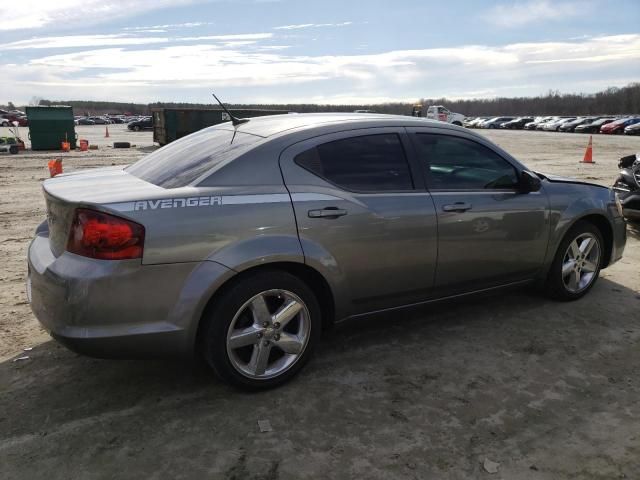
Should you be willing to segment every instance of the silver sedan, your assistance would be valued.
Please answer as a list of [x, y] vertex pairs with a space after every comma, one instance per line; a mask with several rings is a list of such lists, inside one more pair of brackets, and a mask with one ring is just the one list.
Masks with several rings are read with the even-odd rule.
[[619, 201], [609, 188], [533, 172], [484, 137], [460, 127], [417, 118], [371, 114], [307, 114], [264, 117], [210, 127], [165, 146], [127, 168], [111, 167], [63, 175], [43, 182], [48, 219], [38, 227], [28, 253], [28, 289], [33, 312], [53, 337], [76, 351], [100, 357], [199, 356], [224, 380], [243, 388], [267, 388], [281, 384], [298, 373], [313, 352], [323, 330], [333, 322], [521, 284], [537, 284], [557, 300], [577, 300], [594, 286], [600, 270], [621, 258], [627, 235]]

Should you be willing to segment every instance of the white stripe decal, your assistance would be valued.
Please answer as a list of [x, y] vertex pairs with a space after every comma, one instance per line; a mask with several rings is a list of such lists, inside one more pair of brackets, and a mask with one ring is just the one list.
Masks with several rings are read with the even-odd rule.
[[[143, 210], [155, 210], [176, 208], [205, 207], [232, 205], [242, 205], [290, 202], [289, 194], [280, 194], [225, 195], [227, 196], [198, 196], [183, 198], [177, 198], [144, 200], [116, 203], [105, 205], [112, 209], [121, 212], [127, 212]], [[315, 193], [294, 193], [292, 196], [294, 201], [302, 202], [306, 201], [341, 200], [339, 197], [323, 194]]]
[[222, 196], [222, 205], [252, 204], [267, 203], [290, 202], [289, 194], [255, 194], [253, 195], [244, 195]]

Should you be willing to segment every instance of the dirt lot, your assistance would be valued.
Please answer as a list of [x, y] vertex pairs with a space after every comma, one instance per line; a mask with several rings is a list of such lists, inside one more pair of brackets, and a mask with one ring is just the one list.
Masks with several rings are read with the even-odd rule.
[[[600, 281], [587, 297], [570, 305], [549, 301], [530, 291], [516, 291], [489, 298], [469, 300], [343, 324], [327, 334], [317, 356], [294, 382], [274, 391], [250, 395], [226, 388], [194, 365], [164, 362], [96, 360], [80, 357], [55, 344], [39, 327], [24, 299], [25, 252], [34, 228], [45, 217], [40, 185], [50, 153], [33, 153], [0, 157], [0, 251], [5, 261], [0, 273], [0, 477], [8, 479], [205, 478], [268, 479], [308, 478], [437, 479], [499, 478], [508, 479], [591, 479], [638, 478], [640, 459], [640, 234], [631, 228], [624, 259], [604, 272]], [[610, 186], [615, 176], [617, 158], [640, 150], [640, 138], [594, 136], [595, 165], [579, 165], [588, 137], [583, 135], [490, 131], [482, 132], [536, 170], [575, 176]], [[80, 137], [97, 144], [125, 139], [137, 144], [137, 149], [61, 154], [66, 170], [132, 162], [150, 150], [151, 133], [132, 134], [112, 125], [110, 139], [103, 139], [104, 127], [79, 127]], [[481, 465], [485, 458], [501, 463], [497, 474], [486, 473]], [[269, 419], [274, 431], [260, 434], [256, 421]]]

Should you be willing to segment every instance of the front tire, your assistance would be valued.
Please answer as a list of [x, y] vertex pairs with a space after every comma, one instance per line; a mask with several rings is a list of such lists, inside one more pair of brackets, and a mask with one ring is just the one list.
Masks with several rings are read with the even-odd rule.
[[253, 390], [273, 388], [286, 382], [298, 373], [310, 358], [320, 336], [321, 328], [321, 312], [317, 299], [309, 287], [298, 278], [286, 272], [273, 270], [258, 273], [240, 280], [227, 289], [216, 299], [203, 320], [202, 341], [204, 358], [216, 375], [224, 381], [240, 388]]
[[578, 221], [566, 234], [558, 248], [547, 278], [546, 293], [552, 298], [562, 301], [572, 301], [583, 297], [593, 286], [597, 281], [601, 267], [604, 250], [604, 244], [601, 232], [597, 227], [586, 221]]

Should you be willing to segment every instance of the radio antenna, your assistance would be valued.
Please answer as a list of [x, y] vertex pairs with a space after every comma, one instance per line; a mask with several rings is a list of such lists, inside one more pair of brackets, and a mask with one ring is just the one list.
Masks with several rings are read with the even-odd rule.
[[232, 123], [234, 127], [236, 127], [241, 124], [249, 122], [249, 119], [243, 118], [238, 118], [233, 115], [218, 98], [213, 92], [212, 94], [215, 99], [230, 118]]

